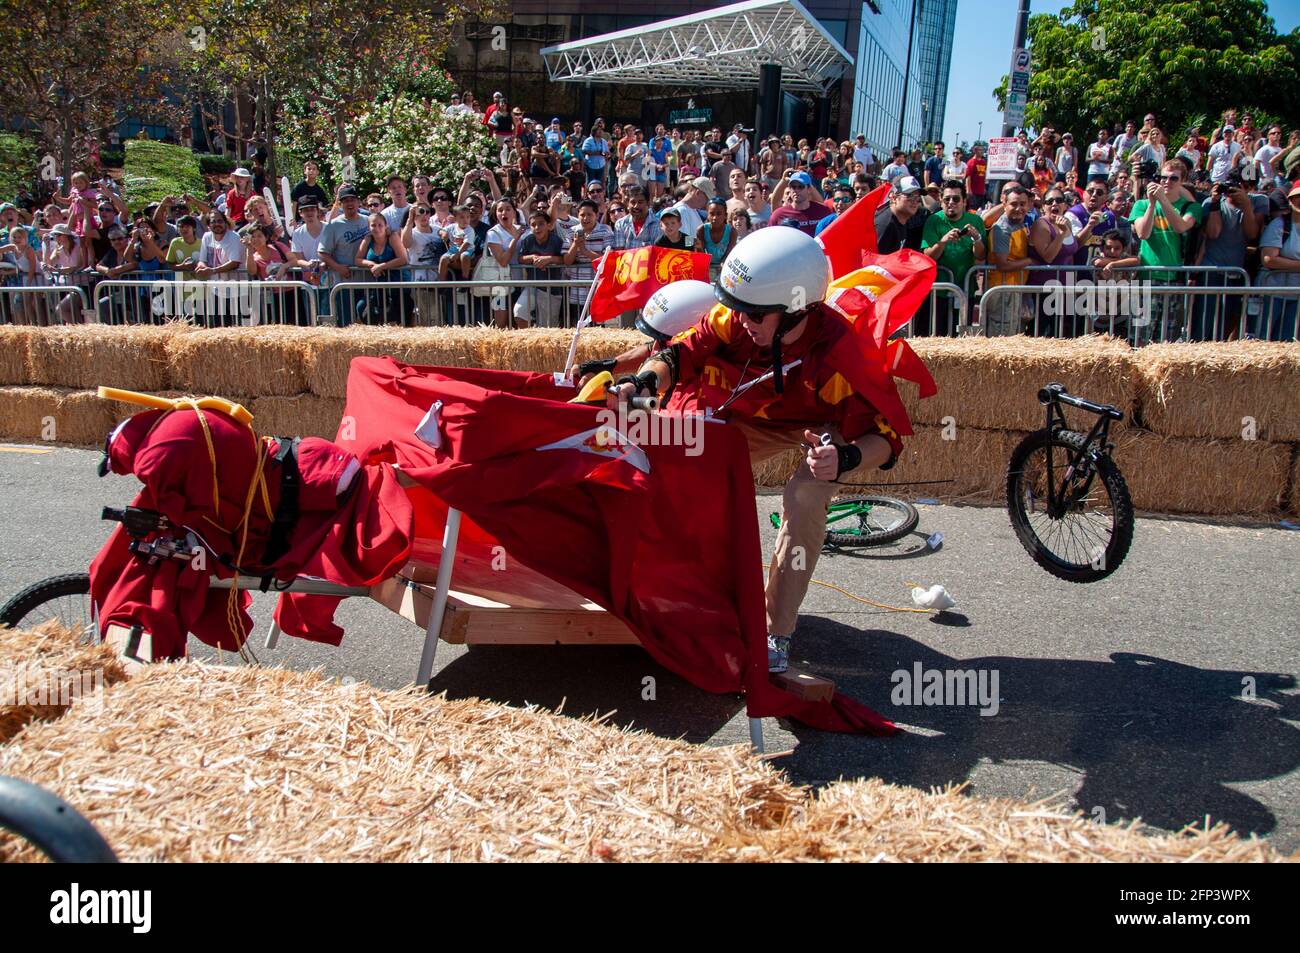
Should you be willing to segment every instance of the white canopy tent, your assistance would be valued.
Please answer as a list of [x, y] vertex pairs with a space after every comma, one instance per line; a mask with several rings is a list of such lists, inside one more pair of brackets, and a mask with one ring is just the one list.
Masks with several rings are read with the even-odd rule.
[[825, 96], [853, 63], [852, 57], [797, 0], [747, 0], [712, 10], [544, 48], [540, 51], [552, 81], [727, 88], [759, 88], [761, 66], [780, 66], [782, 88]]

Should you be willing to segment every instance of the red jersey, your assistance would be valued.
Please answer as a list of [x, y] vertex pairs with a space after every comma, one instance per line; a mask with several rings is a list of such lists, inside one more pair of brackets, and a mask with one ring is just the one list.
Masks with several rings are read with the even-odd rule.
[[[717, 415], [722, 419], [743, 418], [755, 425], [783, 431], [813, 429], [835, 423], [844, 439], [850, 441], [874, 432], [887, 438], [895, 455], [901, 454], [901, 439], [877, 408], [855, 391], [837, 367], [862, 360], [849, 322], [827, 306], [819, 305], [811, 310], [807, 328], [797, 341], [782, 345], [782, 363], [786, 365], [797, 359], [803, 362], [785, 374], [783, 394], [777, 395], [772, 378], [749, 389]], [[743, 327], [740, 317], [720, 304], [694, 326], [672, 340], [678, 351], [678, 383], [669, 407], [671, 412], [698, 413], [721, 408], [736, 387], [771, 371], [772, 349], [758, 347]]]
[[984, 157], [974, 157], [966, 163], [966, 174], [970, 181], [969, 186], [969, 191], [977, 195], [985, 194], [987, 162]]

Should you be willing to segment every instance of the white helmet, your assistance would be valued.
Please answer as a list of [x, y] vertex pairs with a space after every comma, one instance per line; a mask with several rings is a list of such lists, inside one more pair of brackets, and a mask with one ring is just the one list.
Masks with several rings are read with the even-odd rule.
[[794, 227], [778, 225], [760, 229], [741, 240], [725, 258], [715, 289], [716, 300], [736, 310], [764, 309], [800, 312], [824, 300], [830, 280], [829, 264], [822, 246], [812, 237]]
[[638, 330], [662, 343], [695, 324], [716, 305], [713, 288], [708, 282], [683, 278], [663, 286], [652, 295], [635, 320], [635, 325]]

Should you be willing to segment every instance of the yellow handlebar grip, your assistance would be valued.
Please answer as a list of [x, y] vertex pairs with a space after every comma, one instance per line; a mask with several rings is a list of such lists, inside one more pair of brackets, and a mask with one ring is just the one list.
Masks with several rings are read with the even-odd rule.
[[590, 379], [577, 396], [568, 402], [573, 403], [604, 403], [606, 390], [613, 382], [612, 374], [607, 371], [603, 371]]

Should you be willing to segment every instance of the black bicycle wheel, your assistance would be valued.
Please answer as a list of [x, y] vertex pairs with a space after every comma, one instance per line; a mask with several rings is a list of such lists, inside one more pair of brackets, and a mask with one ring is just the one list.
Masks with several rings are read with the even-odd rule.
[[874, 546], [894, 541], [907, 535], [915, 529], [919, 521], [919, 513], [913, 505], [902, 500], [878, 496], [846, 497], [835, 501], [831, 505], [858, 504], [870, 507], [869, 511], [841, 521], [841, 527], [836, 529], [827, 528], [826, 542], [838, 545], [859, 546]]
[[1068, 478], [1067, 502], [1061, 512], [1050, 512], [1047, 489], [1047, 453], [1051, 446], [1054, 479], [1064, 479], [1068, 454], [1083, 447], [1087, 436], [1076, 432], [1039, 430], [1026, 436], [1012, 453], [1007, 476], [1007, 497], [1010, 520], [1018, 538], [1031, 557], [1048, 572], [1066, 581], [1082, 583], [1097, 581], [1113, 573], [1124, 560], [1132, 541], [1134, 517], [1130, 495], [1122, 474], [1106, 453], [1091, 453]]
[[93, 615], [90, 595], [90, 582], [88, 573], [74, 573], [47, 578], [24, 589], [0, 607], [0, 625], [16, 628], [27, 628], [55, 618], [69, 628], [78, 629], [83, 633], [83, 641], [88, 641], [93, 634]]

